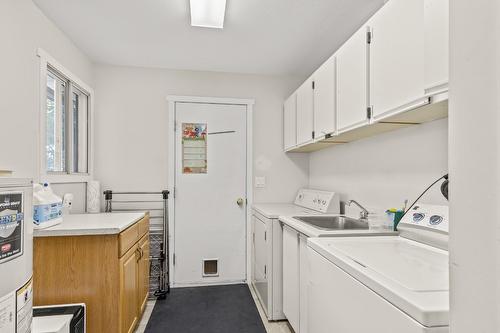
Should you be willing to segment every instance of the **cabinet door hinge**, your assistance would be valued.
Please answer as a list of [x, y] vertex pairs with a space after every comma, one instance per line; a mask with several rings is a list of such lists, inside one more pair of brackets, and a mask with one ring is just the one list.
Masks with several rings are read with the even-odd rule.
[[267, 278], [267, 265], [265, 265], [264, 268], [264, 274]]
[[267, 241], [267, 230], [264, 235], [264, 240]]
[[370, 106], [368, 107], [367, 108], [367, 119], [371, 119], [373, 116], [373, 108], [374, 107]]
[[372, 40], [372, 33], [371, 31], [367, 31], [366, 38], [367, 44], [371, 44]]
[[314, 91], [315, 87], [315, 81], [312, 81], [312, 88]]

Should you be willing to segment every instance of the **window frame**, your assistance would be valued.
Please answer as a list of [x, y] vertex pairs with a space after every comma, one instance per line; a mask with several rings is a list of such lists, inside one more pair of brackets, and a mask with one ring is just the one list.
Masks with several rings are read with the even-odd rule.
[[[38, 182], [68, 183], [74, 183], [87, 182], [93, 179], [94, 163], [93, 158], [94, 154], [94, 90], [84, 82], [42, 49], [37, 49], [37, 55], [40, 59], [40, 96], [38, 136]], [[87, 173], [74, 173], [72, 163], [68, 163], [64, 172], [47, 172], [46, 147], [46, 123], [47, 101], [47, 75], [49, 71], [49, 67], [58, 74], [69, 81], [67, 96], [69, 96], [66, 113], [69, 117], [66, 123], [72, 125], [73, 111], [72, 98], [73, 86], [88, 96], [87, 105]], [[69, 132], [65, 134], [68, 145], [66, 149], [67, 161], [71, 161], [73, 152], [72, 141], [72, 129], [68, 128]]]

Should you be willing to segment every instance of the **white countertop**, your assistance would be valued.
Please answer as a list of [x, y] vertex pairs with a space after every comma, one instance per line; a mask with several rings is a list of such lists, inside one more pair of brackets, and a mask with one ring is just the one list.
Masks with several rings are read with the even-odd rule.
[[[396, 235], [399, 233], [388, 229], [372, 229], [354, 230], [350, 229], [342, 230], [326, 230], [320, 229], [296, 219], [292, 216], [279, 216], [279, 220], [293, 229], [304, 235], [308, 237], [331, 237], [362, 236], [387, 236]], [[338, 216], [341, 214], [326, 214], [325, 216]]]
[[45, 229], [34, 229], [34, 237], [72, 236], [95, 235], [103, 235], [118, 234], [144, 217], [146, 213], [144, 212], [138, 212], [136, 213], [110, 213], [88, 214], [76, 214], [64, 215], [62, 223]]
[[316, 211], [299, 206], [292, 203], [257, 203], [252, 206], [253, 210], [263, 215], [264, 217], [272, 219], [276, 219], [280, 216], [284, 216], [307, 215], [311, 215], [322, 214]]

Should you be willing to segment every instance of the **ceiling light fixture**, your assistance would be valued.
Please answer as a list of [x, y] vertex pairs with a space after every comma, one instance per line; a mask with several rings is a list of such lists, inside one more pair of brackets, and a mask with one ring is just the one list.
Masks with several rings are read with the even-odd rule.
[[226, 0], [190, 0], [191, 24], [192, 26], [223, 29], [225, 13], [226, 4]]

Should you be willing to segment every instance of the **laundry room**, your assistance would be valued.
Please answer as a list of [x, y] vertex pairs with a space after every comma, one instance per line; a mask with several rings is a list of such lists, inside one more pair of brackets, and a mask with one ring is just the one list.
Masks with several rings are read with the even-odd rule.
[[489, 0], [312, 0], [235, 1], [231, 0], [1, 0], [0, 5], [0, 32], [2, 73], [0, 107], [2, 118], [0, 170], [0, 309], [0, 333], [188, 333], [331, 333], [394, 332], [409, 333], [441, 333], [500, 332], [499, 172], [499, 141], [500, 5]]

